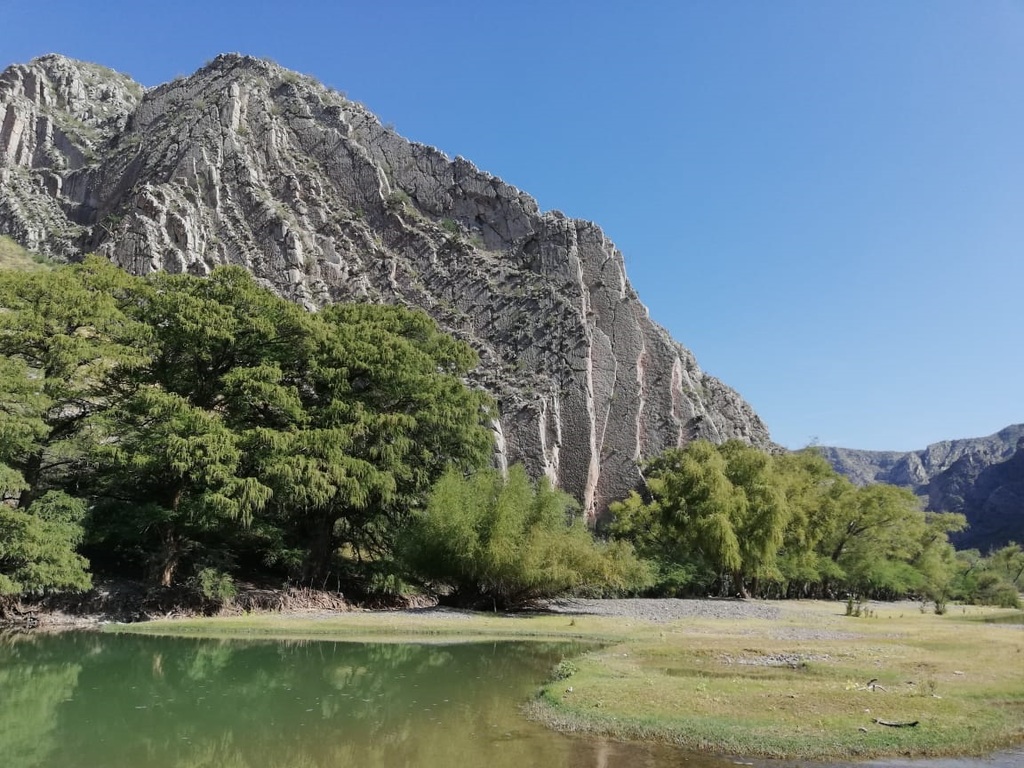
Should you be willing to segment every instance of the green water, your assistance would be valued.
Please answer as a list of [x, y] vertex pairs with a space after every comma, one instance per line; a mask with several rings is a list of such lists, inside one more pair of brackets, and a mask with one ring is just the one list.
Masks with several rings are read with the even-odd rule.
[[[593, 737], [572, 737], [554, 733], [522, 717], [521, 708], [560, 660], [580, 650], [568, 644], [508, 642], [449, 645], [176, 639], [91, 633], [56, 635], [0, 635], [0, 768], [442, 768], [667, 768], [723, 768], [749, 762], [689, 754], [666, 746], [621, 744]], [[911, 762], [883, 761], [861, 764], [857, 768], [1018, 768], [1024, 761], [1020, 750], [990, 758]], [[753, 761], [760, 768], [806, 768], [820, 764], [797, 761]]]
[[558, 661], [577, 650], [564, 644], [502, 642], [449, 645], [376, 644], [178, 639], [90, 633], [0, 637], [0, 768], [137, 768], [314, 768], [342, 766], [505, 767], [731, 765], [731, 761], [686, 757], [667, 748], [622, 745], [559, 735], [523, 718], [520, 709]]

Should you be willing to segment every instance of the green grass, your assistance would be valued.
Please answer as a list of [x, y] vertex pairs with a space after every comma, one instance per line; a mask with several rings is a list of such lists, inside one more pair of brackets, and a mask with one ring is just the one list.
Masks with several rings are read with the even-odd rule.
[[[354, 612], [321, 620], [270, 614], [212, 619], [162, 621], [119, 627], [115, 631], [213, 636], [307, 637], [412, 641], [550, 638], [594, 641], [602, 644], [559, 669], [528, 708], [531, 716], [557, 729], [633, 739], [664, 741], [699, 750], [750, 756], [828, 759], [893, 755], [924, 756], [983, 753], [1024, 740], [1024, 631], [1018, 626], [984, 622], [1011, 612], [996, 609], [960, 608], [943, 617], [904, 606], [881, 607], [873, 618], [846, 618], [840, 603], [793, 602], [779, 604], [782, 612], [778, 620], [690, 619], [662, 624], [591, 616], [507, 616], [488, 614], [446, 615]], [[920, 722], [914, 728], [893, 728], [875, 724], [874, 720]]]

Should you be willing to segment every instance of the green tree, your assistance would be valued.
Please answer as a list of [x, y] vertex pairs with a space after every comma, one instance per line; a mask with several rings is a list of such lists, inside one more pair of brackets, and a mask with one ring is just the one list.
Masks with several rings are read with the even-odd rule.
[[920, 550], [912, 561], [913, 567], [920, 573], [923, 580], [922, 595], [933, 601], [936, 613], [944, 613], [948, 602], [954, 595], [958, 567], [955, 548], [949, 543], [949, 534], [960, 531], [967, 527], [965, 515], [954, 513], [925, 513], [925, 530], [922, 537]]
[[858, 488], [837, 474], [819, 454], [811, 450], [775, 456], [734, 441], [717, 446], [698, 440], [682, 450], [670, 450], [644, 465], [647, 499], [636, 493], [612, 506], [612, 535], [635, 543], [640, 553], [658, 562], [662, 587], [672, 591], [728, 591], [759, 595], [824, 596], [847, 590], [860, 594], [890, 597], [907, 594], [932, 595], [942, 604], [952, 592], [955, 566], [947, 535], [965, 525], [961, 515], [925, 514], [911, 492], [884, 484]]
[[998, 573], [1009, 583], [1020, 591], [1024, 591], [1024, 547], [1017, 543], [1011, 541], [1005, 546], [991, 553], [988, 559], [991, 568]]
[[841, 497], [830, 534], [823, 539], [820, 545], [842, 572], [844, 584], [859, 594], [875, 594], [892, 597], [923, 588], [924, 584], [920, 573], [910, 563], [919, 553], [922, 539], [926, 532], [926, 519], [919, 500], [908, 490], [889, 485], [877, 484], [850, 490]]
[[748, 586], [752, 592], [759, 593], [760, 585], [766, 581], [779, 581], [783, 577], [778, 567], [778, 556], [784, 540], [791, 514], [790, 505], [774, 457], [752, 446], [736, 441], [729, 441], [719, 447], [719, 452], [726, 461], [726, 475], [739, 497], [733, 525], [740, 545], [741, 566], [739, 584], [740, 591], [745, 594]]
[[27, 511], [0, 504], [0, 598], [28, 593], [39, 594], [51, 591], [75, 591], [88, 589], [91, 585], [87, 561], [77, 553], [76, 549], [82, 538], [81, 521], [86, 511], [83, 502], [58, 491], [50, 491], [34, 501]]
[[956, 552], [956, 573], [950, 589], [956, 598], [971, 603], [1014, 608], [1020, 607], [1021, 580], [1024, 576], [1024, 551], [1019, 544], [1013, 542], [984, 557], [976, 549]]
[[455, 471], [448, 472], [435, 485], [426, 509], [412, 518], [401, 549], [402, 561], [415, 578], [435, 586], [453, 602], [507, 608], [585, 588], [604, 590], [637, 589], [647, 584], [648, 572], [634, 556], [631, 547], [620, 542], [596, 543], [583, 521], [570, 515], [575, 503], [571, 497], [552, 488], [545, 478], [534, 486], [520, 465], [511, 468], [506, 479], [497, 470], [483, 470], [468, 478]]
[[155, 388], [143, 387], [115, 413], [117, 440], [99, 448], [107, 478], [103, 490], [107, 514], [113, 514], [121, 524], [135, 524], [135, 531], [153, 542], [150, 563], [154, 580], [164, 587], [171, 585], [183, 557], [201, 547], [210, 530], [227, 521], [237, 521], [246, 526], [269, 499], [272, 491], [255, 477], [246, 476], [241, 472], [242, 456], [238, 437], [215, 413], [194, 407], [178, 395]]
[[666, 557], [683, 564], [691, 564], [690, 574], [707, 588], [712, 573], [720, 591], [731, 589], [746, 595], [749, 587], [756, 590], [761, 580], [779, 578], [777, 559], [789, 518], [786, 498], [774, 475], [770, 456], [737, 442], [716, 446], [706, 441], [696, 441], [683, 449], [669, 450], [648, 463], [644, 470], [651, 501], [645, 505], [637, 495], [611, 508], [616, 520], [612, 527], [615, 536], [630, 538], [632, 531], [643, 529], [651, 532], [644, 536], [658, 543], [653, 552], [639, 542], [642, 552], [648, 552], [664, 562]]
[[112, 373], [120, 369], [129, 369], [145, 358], [146, 329], [126, 316], [121, 307], [134, 279], [104, 260], [91, 257], [81, 264], [52, 270], [0, 272], [0, 370], [3, 403], [0, 407], [0, 433], [8, 441], [4, 464], [19, 475], [17, 505], [23, 509], [48, 490], [61, 488], [67, 478], [77, 476], [87, 469], [92, 448], [106, 437], [96, 430], [96, 416], [111, 407], [115, 395], [110, 386]]
[[89, 551], [114, 565], [147, 565], [157, 583], [172, 584], [186, 563], [193, 571], [230, 569], [241, 555], [303, 571], [305, 579], [320, 581], [340, 546], [347, 543], [357, 555], [386, 555], [411, 506], [423, 503], [432, 484], [450, 467], [465, 471], [484, 465], [491, 453], [491, 402], [484, 393], [467, 387], [463, 378], [478, 362], [472, 348], [443, 334], [425, 314], [396, 307], [336, 306], [312, 314], [260, 287], [244, 269], [219, 267], [207, 280], [185, 275], [129, 276], [102, 260], [89, 258], [84, 264], [41, 272], [0, 274], [0, 477], [2, 500], [27, 512], [49, 491], [62, 491], [89, 501]]
[[467, 387], [462, 378], [478, 363], [471, 347], [442, 333], [426, 315], [397, 307], [369, 305], [336, 305], [319, 313], [326, 329], [322, 344], [311, 355], [300, 387], [304, 419], [292, 431], [257, 436], [269, 447], [259, 469], [275, 489], [275, 504], [283, 513], [282, 524], [306, 545], [303, 579], [316, 584], [326, 579], [333, 555], [341, 545], [349, 545], [358, 557], [387, 555], [412, 506], [422, 505], [432, 484], [449, 468], [467, 471], [484, 465], [492, 450], [491, 402], [483, 392]]
[[110, 376], [115, 369], [136, 364], [145, 341], [144, 331], [121, 312], [118, 301], [131, 281], [124, 273], [102, 260], [88, 259], [84, 264], [53, 270], [0, 272], [0, 499], [0, 593], [11, 594], [83, 589], [89, 586], [88, 562], [75, 551], [82, 540], [86, 501], [79, 497], [78, 483], [91, 467], [93, 450], [106, 437], [97, 427], [97, 417], [111, 407]]
[[151, 333], [150, 353], [141, 364], [119, 370], [112, 380], [118, 392], [118, 405], [105, 412], [106, 431], [113, 436], [95, 449], [104, 470], [96, 492], [100, 499], [95, 516], [96, 543], [100, 548], [134, 550], [145, 561], [155, 582], [169, 587], [185, 558], [195, 566], [231, 563], [231, 543], [268, 503], [273, 490], [258, 477], [248, 453], [253, 430], [287, 429], [302, 414], [295, 376], [315, 343], [316, 325], [308, 313], [262, 288], [241, 268], [220, 268], [207, 278], [161, 274], [135, 282], [126, 310]]
[[823, 550], [821, 542], [831, 531], [838, 513], [839, 500], [854, 489], [849, 481], [838, 475], [821, 453], [813, 448], [772, 457], [789, 511], [789, 518], [778, 557], [782, 589], [781, 594], [791, 597], [820, 597], [822, 584], [840, 581], [844, 575], [842, 570]]
[[698, 440], [683, 451], [669, 451], [650, 465], [648, 485], [653, 496], [658, 499], [662, 523], [679, 540], [684, 551], [688, 552], [720, 576], [731, 576], [739, 582], [742, 555], [735, 525], [743, 500], [728, 478], [725, 459], [712, 444]]

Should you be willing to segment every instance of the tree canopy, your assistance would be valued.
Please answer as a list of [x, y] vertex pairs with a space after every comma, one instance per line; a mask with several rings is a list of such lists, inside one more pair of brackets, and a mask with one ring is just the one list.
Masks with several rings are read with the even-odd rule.
[[669, 450], [644, 466], [647, 498], [637, 493], [612, 506], [612, 536], [635, 542], [641, 554], [658, 562], [663, 589], [685, 593], [712, 592], [721, 594], [815, 596], [849, 593], [880, 596], [927, 595], [941, 602], [956, 568], [947, 534], [964, 527], [962, 515], [925, 513], [913, 493], [893, 486], [877, 485], [857, 488], [836, 473], [814, 450], [775, 456], [735, 441], [717, 445], [698, 440], [684, 449]]
[[[98, 257], [81, 264], [37, 272], [0, 272], [0, 489], [5, 503], [2, 520], [9, 537], [0, 564], [6, 590], [85, 585], [85, 561], [66, 556], [83, 537], [93, 560], [115, 568], [144, 570], [153, 581], [170, 586], [182, 572], [211, 567], [231, 570], [244, 560], [310, 580], [324, 578], [336, 551], [345, 544], [361, 555], [388, 549], [412, 505], [423, 502], [430, 487], [449, 468], [466, 471], [486, 464], [491, 448], [489, 397], [463, 383], [477, 360], [472, 348], [443, 334], [425, 314], [394, 306], [338, 305], [313, 314], [269, 292], [241, 268], [218, 268], [209, 278], [164, 274], [134, 278]], [[51, 570], [28, 577], [24, 562], [44, 563], [43, 549], [51, 556]]]
[[1014, 605], [1024, 577], [1024, 557], [1016, 543], [986, 557], [976, 552], [954, 553], [947, 536], [966, 524], [961, 515], [924, 513], [912, 493], [890, 486], [854, 487], [814, 451], [772, 455], [735, 441], [716, 446], [700, 440], [645, 463], [646, 487], [612, 506], [611, 541], [599, 542], [574, 514], [574, 501], [542, 480], [534, 485], [520, 466], [504, 475], [485, 468], [491, 456], [493, 405], [487, 395], [464, 382], [478, 360], [470, 346], [441, 332], [424, 313], [393, 306], [342, 303], [312, 313], [264, 289], [242, 268], [220, 267], [207, 278], [167, 274], [132, 277], [101, 258], [89, 257], [82, 264], [39, 270], [0, 270], [0, 596], [88, 587], [91, 568], [141, 576], [158, 585], [204, 583], [217, 593], [231, 592], [230, 574], [271, 573], [312, 586], [326, 586], [340, 560], [390, 568], [462, 602], [509, 606], [572, 590], [635, 590], [653, 583], [660, 593], [783, 596], [922, 596], [940, 605], [955, 598]]

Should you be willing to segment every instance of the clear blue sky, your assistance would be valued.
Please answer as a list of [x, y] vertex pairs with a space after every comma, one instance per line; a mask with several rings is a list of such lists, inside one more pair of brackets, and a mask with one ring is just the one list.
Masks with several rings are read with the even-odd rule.
[[344, 91], [408, 137], [459, 155], [535, 196], [542, 207], [598, 222], [624, 253], [629, 275], [653, 317], [695, 353], [701, 365], [746, 396], [784, 446], [798, 447], [812, 440], [861, 449], [913, 449], [941, 439], [988, 434], [1024, 416], [1024, 0], [699, 1], [641, 2], [529, 0], [501, 3], [473, 0], [385, 2], [85, 2], [0, 0], [0, 67], [53, 51], [117, 68], [149, 86], [192, 72], [219, 52], [237, 51], [273, 59]]

